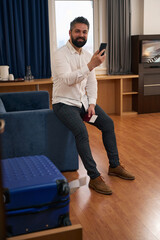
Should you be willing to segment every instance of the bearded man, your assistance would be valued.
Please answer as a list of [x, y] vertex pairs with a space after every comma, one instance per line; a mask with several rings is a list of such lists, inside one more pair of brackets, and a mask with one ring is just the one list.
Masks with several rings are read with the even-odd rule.
[[93, 56], [82, 48], [87, 41], [89, 27], [89, 23], [87, 19], [83, 17], [76, 17], [70, 24], [69, 37], [70, 37], [66, 45], [58, 49], [54, 54], [53, 91], [53, 109], [58, 118], [64, 123], [64, 125], [70, 129], [75, 137], [77, 149], [87, 173], [90, 178], [89, 187], [99, 193], [109, 195], [113, 193], [110, 187], [106, 184], [97, 168], [96, 162], [93, 158], [90, 147], [87, 129], [84, 123], [84, 119], [89, 119], [96, 114], [97, 118], [93, 123], [86, 121], [90, 124], [98, 128], [102, 133], [103, 142], [109, 161], [109, 166], [108, 175], [115, 176], [128, 180], [133, 180], [136, 178], [131, 174], [120, 164], [114, 129], [114, 124], [111, 118], [96, 104], [97, 96], [97, 82], [94, 69], [102, 63], [103, 63], [106, 57], [105, 50], [100, 51], [98, 49], [93, 55]]

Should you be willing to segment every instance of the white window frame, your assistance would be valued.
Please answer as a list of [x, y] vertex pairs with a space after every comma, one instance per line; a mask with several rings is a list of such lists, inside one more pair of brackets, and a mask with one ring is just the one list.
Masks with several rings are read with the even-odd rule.
[[[106, 13], [107, 9], [106, 4], [106, 0], [93, 0], [93, 23], [93, 27], [94, 41], [93, 39], [94, 45], [94, 51], [96, 51], [99, 47], [101, 42], [107, 42], [107, 24]], [[55, 9], [55, 0], [48, 0], [49, 16], [49, 21], [50, 41], [50, 47], [51, 65], [51, 69], [53, 69], [53, 56], [54, 52], [57, 48], [56, 32], [56, 28]], [[107, 70], [106, 65], [107, 59], [100, 67], [96, 68], [96, 74], [106, 74]], [[57, 0], [60, 1], [62, 0]], [[88, 0], [83, 0], [86, 1]], [[76, 0], [78, 1], [80, 0]]]
[[[94, 12], [94, 48], [95, 51], [100, 48], [99, 47], [101, 42], [108, 42], [107, 37], [107, 15], [106, 13], [107, 9], [107, 5], [106, 0], [93, 0], [94, 4], [93, 6]], [[107, 74], [107, 56], [106, 59], [100, 66], [96, 68], [96, 74]], [[106, 52], [107, 54], [107, 51]]]

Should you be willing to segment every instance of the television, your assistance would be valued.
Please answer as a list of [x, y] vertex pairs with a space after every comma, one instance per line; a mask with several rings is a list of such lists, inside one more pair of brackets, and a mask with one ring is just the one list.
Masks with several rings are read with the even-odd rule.
[[142, 44], [141, 61], [143, 63], [160, 63], [160, 40], [142, 40]]

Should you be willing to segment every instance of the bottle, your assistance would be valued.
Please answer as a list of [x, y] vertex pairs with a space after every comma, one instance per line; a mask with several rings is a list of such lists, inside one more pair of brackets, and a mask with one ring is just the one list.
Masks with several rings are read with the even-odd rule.
[[31, 66], [27, 66], [26, 69], [26, 76], [23, 78], [26, 80], [30, 80], [34, 79], [34, 77], [31, 72]]

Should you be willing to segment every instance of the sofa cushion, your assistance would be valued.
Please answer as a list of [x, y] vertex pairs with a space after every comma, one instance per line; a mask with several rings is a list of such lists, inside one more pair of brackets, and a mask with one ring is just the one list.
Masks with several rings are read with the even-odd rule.
[[1, 97], [0, 100], [0, 113], [5, 113], [6, 111], [6, 110], [3, 103]]

